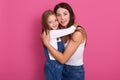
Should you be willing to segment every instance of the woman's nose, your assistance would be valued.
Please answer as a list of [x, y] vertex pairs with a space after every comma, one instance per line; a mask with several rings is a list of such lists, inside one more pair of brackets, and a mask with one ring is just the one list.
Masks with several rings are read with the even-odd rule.
[[64, 19], [64, 16], [61, 16], [61, 19]]

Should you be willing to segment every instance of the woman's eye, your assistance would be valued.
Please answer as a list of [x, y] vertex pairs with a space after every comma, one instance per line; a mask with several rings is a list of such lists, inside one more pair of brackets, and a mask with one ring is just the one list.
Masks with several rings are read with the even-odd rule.
[[67, 13], [64, 13], [64, 15], [67, 15]]

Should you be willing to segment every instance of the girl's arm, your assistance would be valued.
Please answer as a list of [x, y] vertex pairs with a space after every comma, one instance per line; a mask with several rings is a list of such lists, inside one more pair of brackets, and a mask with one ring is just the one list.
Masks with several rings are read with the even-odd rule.
[[48, 41], [49, 37], [49, 36], [45, 34], [42, 34], [42, 38], [43, 42], [54, 58], [60, 62], [60, 63], [64, 64], [74, 53], [78, 47], [82, 42], [83, 40], [83, 36], [81, 32], [79, 31], [75, 31], [77, 32], [73, 32], [75, 33], [71, 36], [72, 38], [69, 42], [66, 48], [65, 49], [64, 53], [62, 54], [60, 53], [62, 52], [60, 52], [54, 48], [49, 44], [49, 39]]
[[64, 29], [52, 30], [50, 30], [49, 35], [50, 33], [50, 38], [53, 39], [54, 38], [58, 38], [72, 33], [76, 30], [76, 28], [73, 24], [71, 27]]

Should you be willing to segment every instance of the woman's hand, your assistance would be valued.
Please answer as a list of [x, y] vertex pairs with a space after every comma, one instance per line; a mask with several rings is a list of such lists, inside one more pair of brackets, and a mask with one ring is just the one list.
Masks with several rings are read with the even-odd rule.
[[41, 35], [41, 37], [42, 41], [45, 46], [49, 44], [50, 36], [48, 31], [46, 35], [46, 32], [44, 31]]

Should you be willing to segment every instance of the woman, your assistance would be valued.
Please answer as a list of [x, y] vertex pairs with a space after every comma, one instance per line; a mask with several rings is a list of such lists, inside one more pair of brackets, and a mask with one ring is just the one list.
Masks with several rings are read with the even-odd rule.
[[[54, 58], [58, 61], [63, 64], [65, 64], [63, 70], [62, 76], [62, 80], [84, 80], [84, 71], [83, 54], [86, 42], [86, 33], [84, 29], [80, 25], [80, 29], [76, 30], [73, 34], [63, 37], [62, 40], [64, 41], [65, 47], [66, 47], [64, 52], [63, 53], [63, 54], [51, 46], [49, 42], [49, 35], [44, 32], [41, 37], [43, 41], [44, 44], [50, 52]], [[73, 25], [75, 17], [74, 18], [74, 13], [70, 5], [66, 3], [59, 3], [59, 4], [55, 6], [54, 11], [55, 12], [59, 23], [60, 23], [62, 29], [63, 28], [67, 28], [72, 25]]]

